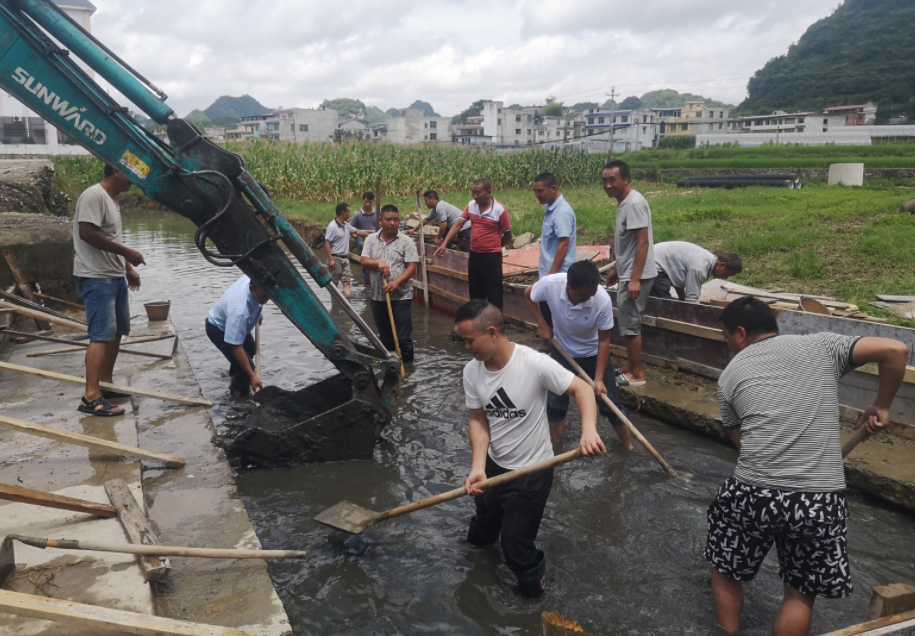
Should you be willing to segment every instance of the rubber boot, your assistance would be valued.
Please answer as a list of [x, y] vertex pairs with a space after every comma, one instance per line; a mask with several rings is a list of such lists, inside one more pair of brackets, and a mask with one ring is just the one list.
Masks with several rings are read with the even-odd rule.
[[484, 532], [476, 523], [474, 519], [471, 519], [469, 526], [467, 538], [467, 542], [478, 547], [484, 547], [492, 545], [498, 539], [498, 533], [494, 534]]
[[544, 553], [538, 550], [537, 555], [539, 560], [537, 566], [518, 575], [519, 587], [523, 597], [535, 599], [540, 597], [543, 593], [546, 585], [545, 572], [546, 565]]

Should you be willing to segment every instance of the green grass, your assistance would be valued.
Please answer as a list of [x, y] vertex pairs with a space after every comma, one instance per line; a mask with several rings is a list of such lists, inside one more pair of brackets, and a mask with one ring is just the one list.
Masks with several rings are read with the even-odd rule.
[[[681, 190], [672, 186], [646, 183], [635, 185], [648, 198], [652, 208], [655, 241], [684, 240], [699, 244], [713, 251], [735, 251], [745, 258], [746, 270], [733, 281], [763, 288], [780, 288], [791, 292], [829, 295], [856, 304], [869, 313], [891, 317], [894, 323], [915, 327], [915, 321], [905, 321], [867, 305], [878, 293], [911, 294], [915, 284], [915, 216], [898, 212], [900, 204], [914, 194], [909, 188], [883, 184], [861, 188], [830, 187], [819, 183], [803, 189], [758, 188]], [[597, 186], [563, 187], [563, 194], [575, 209], [579, 227], [578, 244], [607, 244], [612, 236], [616, 204]], [[514, 189], [496, 192], [495, 196], [510, 210], [515, 235], [530, 231], [539, 235], [544, 211], [529, 190]], [[285, 214], [326, 224], [334, 217], [333, 203], [280, 200], [276, 203]], [[403, 214], [416, 211], [415, 198], [396, 197], [383, 200], [398, 206]], [[470, 199], [469, 192], [444, 193], [442, 198], [462, 208]], [[354, 211], [361, 202], [350, 199]]]

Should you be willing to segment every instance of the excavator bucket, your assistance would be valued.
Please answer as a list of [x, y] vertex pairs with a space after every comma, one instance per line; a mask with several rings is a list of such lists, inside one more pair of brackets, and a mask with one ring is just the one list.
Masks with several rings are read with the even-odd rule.
[[254, 402], [239, 406], [226, 419], [224, 433], [220, 435], [224, 449], [232, 464], [238, 468], [279, 468], [314, 462], [372, 458], [375, 440], [389, 418], [388, 411], [382, 406], [374, 387], [360, 392], [344, 374], [338, 374], [293, 393], [274, 387], [266, 387], [254, 396]]

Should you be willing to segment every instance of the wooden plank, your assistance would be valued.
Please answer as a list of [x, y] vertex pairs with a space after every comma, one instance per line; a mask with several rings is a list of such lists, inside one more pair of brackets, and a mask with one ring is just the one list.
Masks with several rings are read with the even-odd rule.
[[76, 330], [86, 332], [88, 331], [87, 326], [67, 319], [63, 319], [32, 309], [8, 303], [4, 301], [0, 301], [0, 308], [11, 309], [21, 315]]
[[167, 467], [182, 467], [186, 463], [183, 458], [158, 453], [122, 444], [80, 434], [63, 431], [6, 416], [0, 414], [0, 428], [16, 431], [88, 448], [121, 456], [153, 460], [164, 463]]
[[[84, 346], [79, 346], [31, 352], [25, 355], [29, 358], [85, 351], [88, 345]], [[173, 356], [169, 355], [147, 352], [143, 352], [119, 347], [118, 352], [121, 354], [133, 355], [153, 358], [161, 360], [171, 360]]]
[[[119, 519], [131, 543], [143, 545], [160, 545], [146, 515], [140, 507], [124, 480], [117, 479], [105, 482], [105, 489], [111, 502], [118, 512]], [[170, 571], [170, 562], [167, 557], [147, 556], [138, 556], [138, 561], [147, 581], [159, 580], [168, 575]]]
[[79, 304], [68, 301], [44, 294], [35, 291], [34, 296], [72, 308], [81, 311], [85, 311], [84, 305]]
[[868, 616], [869, 620], [875, 620], [909, 611], [915, 611], [915, 587], [907, 584], [897, 583], [883, 586], [874, 586]]
[[[879, 375], [879, 369], [877, 364], [873, 363], [869, 363], [856, 368], [854, 371], [871, 375]], [[915, 384], [915, 367], [907, 366], [904, 376], [903, 382], [907, 384]]]
[[906, 627], [909, 628], [915, 628], [915, 611], [912, 611], [856, 625], [821, 635], [822, 636], [854, 636], [862, 634], [866, 635], [872, 632], [874, 635], [891, 634], [895, 631], [883, 629], [894, 626], [898, 628]]
[[[643, 325], [690, 335], [705, 339], [721, 342], [725, 342], [725, 338], [721, 329], [694, 324], [655, 316], [643, 315], [641, 321]], [[614, 307], [614, 316], [618, 316], [618, 309]]]
[[420, 266], [422, 270], [422, 289], [424, 293], [424, 303], [427, 309], [430, 305], [430, 300], [428, 286], [428, 279], [426, 259], [425, 254], [426, 254], [425, 229], [423, 222], [424, 221], [421, 207], [420, 196], [420, 192], [417, 190], [417, 211], [419, 222], [420, 234], [419, 238], [420, 254]]
[[28, 594], [0, 590], [0, 612], [21, 616], [52, 621], [80, 628], [141, 636], [254, 636], [253, 632], [232, 628], [193, 623], [160, 617], [49, 598]]
[[81, 324], [86, 324], [86, 322], [77, 318], [72, 317], [34, 301], [1, 291], [0, 292], [0, 299], [8, 304], [22, 307], [67, 320]]
[[877, 297], [879, 300], [892, 303], [900, 303], [915, 302], [915, 296], [884, 295], [878, 294]]
[[688, 372], [717, 381], [724, 370], [701, 364], [682, 358], [678, 358], [677, 362], [679, 370]]
[[19, 289], [22, 293], [24, 297], [31, 301], [35, 300], [34, 296], [28, 281], [22, 272], [18, 264], [15, 254], [9, 250], [3, 250], [3, 256], [16, 283]]
[[14, 502], [84, 513], [95, 516], [109, 518], [117, 516], [117, 510], [112, 506], [87, 501], [9, 484], [0, 483], [0, 499]]
[[[99, 387], [106, 389], [128, 394], [164, 400], [191, 406], [213, 406], [209, 400], [198, 398], [192, 398], [144, 389], [101, 382]], [[55, 380], [81, 384], [85, 384], [85, 378], [66, 375], [44, 370], [8, 363], [0, 362], [0, 370], [7, 370], [22, 374]]]
[[451, 278], [464, 281], [469, 281], [468, 273], [433, 265], [426, 265], [429, 272], [442, 275]]
[[[641, 360], [646, 363], [655, 366], [674, 370], [678, 370], [678, 361], [649, 354], [642, 353]], [[611, 353], [621, 357], [628, 358], [628, 352], [624, 346], [610, 344]]]

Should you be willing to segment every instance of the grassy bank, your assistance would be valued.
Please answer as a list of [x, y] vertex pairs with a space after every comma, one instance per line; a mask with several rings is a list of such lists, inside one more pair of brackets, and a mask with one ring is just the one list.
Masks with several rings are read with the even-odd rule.
[[[901, 203], [914, 195], [912, 190], [891, 186], [848, 188], [821, 185], [795, 190], [767, 188], [684, 190], [667, 185], [636, 184], [652, 204], [655, 241], [686, 240], [716, 250], [738, 252], [748, 264], [744, 273], [733, 280], [747, 285], [834, 296], [876, 315], [891, 315], [867, 306], [877, 293], [908, 295], [915, 289], [915, 216], [898, 212]], [[575, 208], [579, 226], [579, 244], [608, 244], [615, 218], [615, 201], [610, 201], [598, 186], [564, 188], [564, 195]], [[514, 189], [495, 193], [498, 199], [510, 210], [516, 235], [528, 231], [539, 234], [544, 212], [530, 191]], [[333, 217], [333, 204], [283, 200], [277, 202], [285, 214], [327, 225]], [[416, 211], [416, 198], [392, 197], [383, 202], [396, 204], [403, 212]], [[461, 207], [470, 199], [468, 192], [443, 195], [449, 201]], [[915, 322], [893, 321], [915, 327]], [[349, 200], [355, 209], [360, 202]]]

